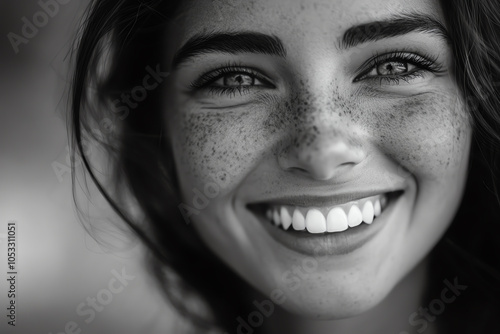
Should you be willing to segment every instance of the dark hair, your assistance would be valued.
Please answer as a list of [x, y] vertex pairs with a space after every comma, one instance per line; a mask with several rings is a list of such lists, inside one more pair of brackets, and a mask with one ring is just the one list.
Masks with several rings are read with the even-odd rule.
[[[234, 328], [237, 315], [247, 314], [249, 286], [210, 251], [190, 225], [185, 223], [178, 207], [181, 199], [171, 152], [164, 127], [160, 89], [148, 91], [146, 99], [132, 108], [116, 108], [115, 102], [123, 98], [121, 94], [141, 85], [148, 70], [165, 69], [164, 43], [169, 24], [175, 24], [175, 17], [179, 15], [181, 1], [165, 0], [93, 0], [82, 25], [75, 56], [71, 91], [72, 111], [70, 120], [73, 154], [80, 155], [88, 175], [118, 215], [151, 251], [150, 268], [169, 299], [183, 315], [196, 324], [208, 328], [212, 321], [218, 326], [227, 330]], [[497, 260], [500, 253], [495, 241], [498, 240], [500, 209], [497, 195], [500, 134], [500, 5], [496, 0], [441, 0], [455, 59], [455, 77], [470, 110], [474, 125], [474, 136], [468, 181], [464, 199], [454, 222], [440, 246], [444, 245], [453, 259], [460, 257], [459, 265], [465, 262], [477, 271], [476, 280], [487, 284], [498, 292], [499, 288], [492, 284], [500, 282], [495, 262], [488, 261], [488, 255], [493, 254]], [[96, 141], [105, 148], [113, 164], [113, 189], [106, 188], [93, 170], [90, 157], [85, 154], [83, 145], [88, 140]], [[200, 297], [207, 305], [212, 316], [207, 319], [199, 315], [188, 302], [188, 297]], [[470, 220], [486, 226], [496, 233], [470, 233]], [[143, 216], [138, 215], [127, 209], [130, 197], [135, 201]]]
[[[89, 176], [115, 211], [151, 252], [149, 268], [158, 280], [169, 300], [180, 313], [201, 327], [210, 328], [212, 323], [191, 309], [199, 307], [199, 303], [189, 306], [189, 296], [199, 296], [208, 305], [217, 326], [229, 327], [226, 322], [235, 319], [231, 314], [241, 314], [246, 311], [239, 307], [243, 298], [240, 293], [247, 290], [242, 280], [226, 266], [208, 249], [197, 235], [191, 225], [185, 223], [178, 209], [180, 197], [169, 147], [162, 124], [162, 114], [154, 111], [162, 110], [160, 99], [160, 88], [149, 91], [147, 98], [131, 110], [117, 109], [110, 106], [123, 92], [130, 93], [133, 88], [142, 85], [148, 66], [152, 71], [165, 69], [162, 43], [168, 24], [174, 24], [173, 17], [178, 9], [179, 1], [152, 0], [148, 1], [124, 0], [100, 0], [91, 2], [80, 36], [72, 85], [72, 112], [70, 123], [73, 136], [73, 152], [79, 154]], [[93, 171], [89, 157], [85, 155], [83, 146], [87, 140], [94, 140], [104, 147], [113, 162], [113, 179], [116, 189], [106, 189]], [[148, 221], [147, 225], [142, 225], [126, 208], [129, 204], [122, 194], [127, 193], [131, 195], [144, 214], [143, 221]], [[98, 73], [102, 66], [103, 57], [111, 65], [106, 76]]]
[[[500, 213], [499, 181], [498, 177], [500, 157], [500, 4], [495, 1], [447, 0], [441, 1], [451, 40], [455, 64], [454, 75], [459, 88], [463, 94], [466, 106], [472, 117], [473, 123], [473, 138], [468, 181], [463, 202], [451, 231], [464, 228], [464, 232], [457, 235], [468, 237], [468, 241], [463, 240], [462, 246], [469, 245], [470, 250], [484, 250], [493, 244], [484, 243], [480, 244], [475, 244], [482, 238], [493, 236], [496, 241], [494, 233], [477, 233], [478, 239], [473, 241], [470, 233], [470, 221], [479, 221], [490, 226], [491, 232], [499, 231]], [[464, 221], [470, 217], [468, 224], [456, 224], [456, 221]], [[492, 275], [495, 270], [490, 267]], [[485, 259], [492, 258], [480, 256]]]
[[[462, 301], [462, 311], [457, 311], [453, 320], [455, 328], [449, 324], [450, 332], [474, 333], [491, 331], [495, 326], [496, 317], [500, 312], [500, 274], [498, 262], [500, 258], [499, 236], [500, 232], [500, 181], [498, 177], [500, 158], [500, 3], [494, 0], [440, 0], [450, 37], [454, 60], [454, 74], [456, 82], [462, 94], [473, 123], [473, 136], [467, 183], [461, 205], [450, 228], [434, 251], [435, 265], [436, 271], [443, 273], [444, 268], [470, 283], [469, 301]], [[471, 324], [466, 323], [473, 318], [483, 320]], [[474, 306], [480, 306], [480, 311], [471, 312]]]

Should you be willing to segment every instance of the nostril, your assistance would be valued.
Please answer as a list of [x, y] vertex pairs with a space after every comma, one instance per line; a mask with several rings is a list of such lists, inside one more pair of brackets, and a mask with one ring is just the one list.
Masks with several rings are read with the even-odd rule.
[[343, 162], [345, 163], [341, 163], [337, 166], [339, 167], [346, 166], [352, 166], [357, 164], [357, 162]]
[[318, 153], [314, 154], [290, 154], [287, 156], [283, 156], [279, 159], [279, 163], [282, 169], [298, 176], [306, 176], [318, 180], [328, 180], [346, 171], [360, 163], [362, 159], [355, 159], [352, 149], [351, 151], [337, 152], [325, 151], [323, 154]]
[[300, 167], [290, 167], [287, 169], [288, 171], [294, 173], [292, 172], [303, 174], [308, 173], [309, 172], [305, 169]]

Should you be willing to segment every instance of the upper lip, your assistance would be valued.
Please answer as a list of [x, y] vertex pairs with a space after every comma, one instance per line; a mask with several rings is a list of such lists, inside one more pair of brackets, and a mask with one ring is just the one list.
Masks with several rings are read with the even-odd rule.
[[375, 190], [362, 192], [340, 193], [329, 196], [307, 195], [298, 195], [282, 197], [271, 198], [257, 202], [251, 203], [252, 204], [265, 204], [288, 205], [302, 207], [327, 207], [339, 205], [369, 197], [403, 190], [405, 189], [390, 189], [386, 190]]

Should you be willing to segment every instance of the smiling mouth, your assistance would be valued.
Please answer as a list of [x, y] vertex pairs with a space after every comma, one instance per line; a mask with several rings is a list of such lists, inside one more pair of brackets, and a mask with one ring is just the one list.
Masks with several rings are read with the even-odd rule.
[[404, 189], [399, 191], [383, 192], [366, 194], [338, 196], [333, 206], [331, 198], [319, 197], [299, 197], [249, 204], [247, 206], [248, 210], [254, 214], [274, 239], [291, 249], [307, 255], [324, 255], [347, 254], [359, 248], [365, 244], [381, 231], [394, 214], [392, 214], [397, 203], [404, 193]]
[[351, 229], [363, 224], [371, 225], [381, 214], [387, 206], [388, 202], [401, 194], [401, 192], [391, 192], [363, 198], [338, 205], [326, 207], [308, 207], [274, 203], [263, 203], [248, 206], [253, 211], [262, 216], [271, 224], [285, 231], [295, 231], [313, 234], [317, 234], [340, 233]]

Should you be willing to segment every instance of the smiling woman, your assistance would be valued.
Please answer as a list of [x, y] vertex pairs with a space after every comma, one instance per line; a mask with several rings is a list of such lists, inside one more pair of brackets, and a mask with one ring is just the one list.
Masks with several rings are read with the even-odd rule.
[[[500, 207], [496, 198], [499, 134], [500, 32], [500, 6], [493, 1], [454, 1], [350, 0], [154, 1], [100, 1], [91, 4], [77, 49], [72, 92], [72, 126], [75, 152], [82, 155], [88, 174], [122, 218], [152, 252], [151, 268], [169, 299], [189, 323], [202, 328], [237, 333], [423, 333], [484, 333], [499, 313], [498, 239]], [[111, 153], [112, 170], [108, 180], [99, 180], [83, 147], [104, 118], [117, 130], [95, 139]], [[141, 95], [137, 88], [153, 67], [161, 84]], [[119, 117], [119, 102], [125, 103], [133, 110]], [[467, 307], [480, 307], [480, 312], [467, 311]], [[113, 190], [103, 186], [104, 182], [115, 184]], [[96, 87], [97, 96], [89, 95], [91, 87]]]

